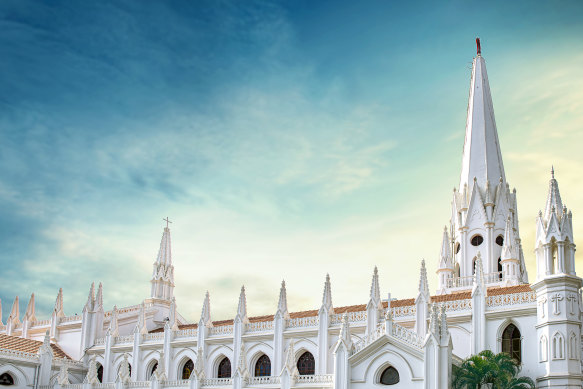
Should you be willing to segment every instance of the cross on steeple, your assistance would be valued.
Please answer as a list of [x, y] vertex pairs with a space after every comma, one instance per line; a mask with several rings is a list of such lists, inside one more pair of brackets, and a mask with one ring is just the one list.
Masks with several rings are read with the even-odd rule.
[[166, 228], [170, 227], [169, 226], [169, 223], [172, 223], [167, 216], [166, 219], [161, 219], [164, 221], [166, 221]]

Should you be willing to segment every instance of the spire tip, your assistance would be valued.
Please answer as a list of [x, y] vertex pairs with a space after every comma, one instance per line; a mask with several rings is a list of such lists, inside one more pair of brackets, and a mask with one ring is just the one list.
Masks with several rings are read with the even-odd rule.
[[480, 38], [478, 37], [476, 38], [477, 54], [479, 56], [481, 56], [481, 47]]

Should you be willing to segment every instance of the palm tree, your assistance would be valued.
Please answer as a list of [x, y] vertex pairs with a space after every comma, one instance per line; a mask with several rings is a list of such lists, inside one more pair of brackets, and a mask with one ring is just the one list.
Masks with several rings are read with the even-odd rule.
[[480, 389], [486, 384], [491, 384], [491, 389], [534, 389], [535, 385], [531, 378], [525, 377], [516, 377], [520, 371], [520, 364], [508, 354], [504, 353], [495, 354], [489, 350], [485, 350], [475, 355], [471, 356], [462, 362], [460, 366], [453, 366], [453, 376], [452, 385], [454, 389]]

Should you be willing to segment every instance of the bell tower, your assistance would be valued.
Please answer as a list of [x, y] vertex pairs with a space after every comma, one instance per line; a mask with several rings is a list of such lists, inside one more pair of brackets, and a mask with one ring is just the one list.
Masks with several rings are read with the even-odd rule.
[[[451, 228], [451, 262], [444, 261], [445, 236], [442, 246], [438, 271], [440, 275], [440, 293], [446, 293], [452, 289], [468, 289], [472, 288], [478, 254], [482, 257], [485, 284], [528, 283], [528, 278], [525, 268], [518, 226], [516, 191], [511, 191], [506, 179], [497, 131], [486, 65], [478, 37], [477, 42], [477, 55], [473, 60], [462, 161], [462, 166], [458, 190], [454, 189], [450, 224]], [[514, 275], [510, 277], [506, 276], [503, 264], [503, 251], [506, 242], [506, 256], [512, 254], [512, 258], [507, 258], [508, 271], [514, 270]], [[504, 241], [511, 238], [512, 242]]]

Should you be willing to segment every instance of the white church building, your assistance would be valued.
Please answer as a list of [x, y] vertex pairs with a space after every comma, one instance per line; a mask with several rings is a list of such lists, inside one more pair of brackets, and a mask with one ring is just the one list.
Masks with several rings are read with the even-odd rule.
[[485, 61], [479, 49], [473, 63], [459, 188], [453, 194], [450, 225], [444, 229], [439, 257], [429, 267], [439, 275], [436, 293], [430, 293], [425, 262], [420, 265], [418, 294], [409, 299], [382, 299], [376, 267], [372, 276], [369, 301], [353, 306], [334, 306], [330, 278], [325, 278], [321, 306], [311, 311], [292, 312], [288, 309], [285, 282], [281, 286], [277, 311], [268, 316], [248, 317], [245, 291], [242, 287], [236, 315], [230, 320], [213, 321], [210, 296], [207, 292], [199, 321], [191, 324], [180, 315], [174, 295], [174, 267], [172, 262], [170, 228], [165, 227], [151, 277], [151, 294], [137, 305], [104, 310], [102, 286], [92, 287], [81, 315], [65, 315], [62, 289], [59, 293], [50, 319], [36, 318], [34, 294], [22, 316], [17, 296], [5, 324], [0, 321], [0, 386], [31, 388], [129, 388], [133, 387], [172, 388], [317, 388], [354, 389], [383, 387], [433, 389], [450, 387], [453, 365], [485, 349], [508, 353], [522, 363], [521, 375], [530, 376], [540, 388], [582, 388], [581, 279], [576, 274], [572, 214], [563, 204], [553, 170], [551, 174], [547, 200], [536, 220], [536, 243], [534, 249], [537, 273], [527, 275], [518, 222], [516, 190], [511, 190], [504, 171]]

